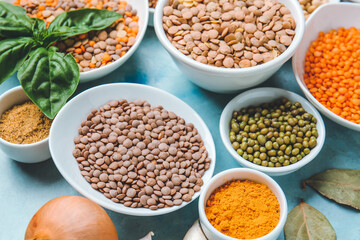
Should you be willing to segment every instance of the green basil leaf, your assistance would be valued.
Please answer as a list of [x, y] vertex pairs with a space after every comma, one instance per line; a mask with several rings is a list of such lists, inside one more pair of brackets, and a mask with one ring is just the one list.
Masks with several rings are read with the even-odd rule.
[[30, 53], [29, 57], [18, 71], [18, 77], [24, 90], [29, 97], [40, 109], [48, 117], [52, 119], [66, 102], [69, 97], [75, 92], [79, 81], [79, 69], [74, 57], [70, 54], [65, 55], [62, 53], [56, 52], [57, 48], [55, 47], [51, 47], [47, 50], [46, 48], [40, 47]]
[[17, 71], [29, 55], [31, 48], [35, 46], [35, 43], [32, 38], [28, 37], [22, 37], [14, 39], [7, 39], [0, 41], [0, 84], [9, 77]]
[[286, 223], [284, 229], [285, 235], [285, 239], [288, 240], [336, 240], [336, 235], [335, 231], [326, 217], [322, 213], [305, 202], [301, 202], [301, 203], [289, 212]]
[[53, 34], [58, 39], [55, 41], [67, 39], [69, 37], [81, 34], [86, 33], [93, 30], [100, 30], [105, 28], [109, 26], [121, 17], [122, 15], [115, 12], [103, 9], [102, 10], [96, 9], [81, 9], [72, 11], [65, 12], [57, 16], [50, 24], [48, 28], [49, 34]]
[[32, 29], [33, 23], [31, 18], [26, 15], [25, 9], [19, 6], [16, 6], [8, 2], [0, 1], [0, 37], [6, 38], [23, 37], [28, 36], [32, 36]]
[[[41, 19], [37, 18], [32, 18], [33, 22], [32, 30], [33, 32], [33, 36], [34, 40], [39, 47], [44, 45], [44, 40], [48, 35], [45, 21]], [[48, 46], [43, 46], [46, 47]]]
[[315, 175], [304, 181], [309, 185], [320, 193], [320, 194], [341, 204], [347, 205], [359, 210], [360, 210], [360, 169], [330, 169]]

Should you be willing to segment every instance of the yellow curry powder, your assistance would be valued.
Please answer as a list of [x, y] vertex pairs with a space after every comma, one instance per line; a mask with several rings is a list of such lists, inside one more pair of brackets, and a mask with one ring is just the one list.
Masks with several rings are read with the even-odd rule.
[[266, 185], [247, 180], [236, 180], [228, 182], [214, 191], [209, 198], [205, 207], [205, 213], [210, 223], [219, 231], [228, 236], [239, 239], [253, 239], [261, 237], [272, 231], [278, 224], [280, 216], [280, 208], [278, 200], [274, 194]]
[[37, 142], [48, 137], [50, 128], [52, 121], [51, 119], [47, 118], [35, 104], [29, 101], [19, 105], [16, 105], [2, 114], [0, 121], [0, 137], [5, 140], [12, 143], [19, 144], [27, 144]]

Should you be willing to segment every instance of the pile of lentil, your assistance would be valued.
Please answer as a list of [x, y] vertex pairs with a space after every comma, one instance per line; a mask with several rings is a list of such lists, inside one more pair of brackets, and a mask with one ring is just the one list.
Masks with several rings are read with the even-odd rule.
[[47, 118], [35, 104], [30, 101], [25, 102], [25, 103], [14, 106], [1, 115], [0, 124], [0, 137], [5, 140], [12, 143], [19, 144], [28, 144], [37, 142], [42, 140], [48, 137], [52, 121], [51, 119]]
[[206, 215], [210, 223], [219, 231], [228, 236], [238, 239], [256, 239], [266, 235], [276, 227], [279, 221], [280, 215], [280, 205], [275, 195], [266, 185], [247, 180], [237, 180], [228, 182], [214, 191], [210, 196], [206, 203], [205, 210]]
[[163, 10], [163, 27], [170, 42], [182, 53], [199, 62], [219, 67], [232, 68], [242, 68], [254, 66], [270, 61], [284, 52], [290, 45], [295, 34], [296, 23], [291, 14], [290, 10], [276, 0], [256, 0], [252, 1], [232, 0], [217, 0], [213, 1], [207, 0], [181, 2], [177, 0], [171, 0], [169, 6], [165, 6]]
[[111, 26], [101, 31], [93, 31], [89, 33], [79, 35], [57, 43], [56, 45], [60, 51], [72, 54], [79, 66], [80, 72], [84, 72], [110, 64], [126, 54], [127, 51], [134, 45], [139, 28], [138, 21], [137, 10], [132, 8], [132, 6], [125, 1], [113, 0], [28, 0], [18, 0], [13, 3], [26, 9], [29, 16], [44, 19], [48, 24], [55, 19], [55, 17], [65, 11], [74, 10], [84, 8], [94, 8], [112, 10], [120, 13], [123, 17]]
[[306, 20], [310, 17], [311, 13], [315, 11], [317, 8], [323, 4], [328, 3], [328, 0], [298, 0], [303, 10], [304, 15]]
[[155, 107], [143, 100], [136, 100], [132, 102], [114, 100], [105, 105], [98, 110], [93, 110], [89, 116], [81, 124], [78, 136], [74, 138], [75, 147], [73, 154], [84, 177], [91, 185], [91, 187], [101, 192], [108, 198], [117, 203], [121, 203], [128, 207], [144, 207], [152, 210], [177, 205], [181, 205], [183, 201], [190, 202], [195, 192], [199, 192], [204, 182], [201, 178], [210, 166], [211, 159], [197, 130], [192, 123], [187, 123], [173, 112], [169, 112], [161, 106]]
[[298, 162], [307, 155], [317, 144], [318, 133], [316, 127], [317, 118], [306, 112], [299, 102], [292, 103], [287, 98], [282, 98], [270, 103], [265, 103], [259, 106], [250, 106], [234, 112], [230, 125], [230, 140], [237, 153], [245, 159], [255, 164], [267, 167], [277, 167], [286, 166]]
[[318, 38], [311, 44], [305, 57], [304, 74], [304, 82], [311, 93], [321, 104], [334, 113], [347, 120], [355, 123], [360, 124], [360, 65], [359, 61], [360, 55], [360, 30], [353, 27], [348, 29], [342, 28], [336, 30], [332, 30], [327, 33], [320, 32]]
[[149, 8], [155, 8], [157, 3], [157, 0], [149, 0]]

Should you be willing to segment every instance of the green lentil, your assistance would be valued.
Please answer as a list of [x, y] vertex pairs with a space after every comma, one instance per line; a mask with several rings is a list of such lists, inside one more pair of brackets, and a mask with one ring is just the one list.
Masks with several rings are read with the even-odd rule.
[[286, 98], [282, 98], [269, 103], [265, 103], [255, 107], [249, 107], [233, 112], [233, 116], [230, 122], [230, 126], [229, 139], [237, 153], [245, 159], [259, 165], [270, 167], [277, 167], [286, 166], [295, 163], [305, 157], [317, 144], [318, 132], [316, 128], [316, 118], [311, 114], [306, 112], [299, 102], [293, 103]]

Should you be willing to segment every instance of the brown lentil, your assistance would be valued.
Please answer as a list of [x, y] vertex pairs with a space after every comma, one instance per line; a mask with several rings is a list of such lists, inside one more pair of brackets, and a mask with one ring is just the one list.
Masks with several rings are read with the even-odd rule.
[[304, 15], [306, 20], [308, 19], [313, 11], [323, 4], [328, 3], [328, 0], [298, 0], [303, 10]]
[[[197, 130], [194, 126], [172, 112], [168, 112], [162, 106], [154, 107], [142, 99], [132, 102], [122, 101], [112, 101], [103, 106], [98, 110], [94, 110], [88, 115], [87, 120], [83, 121], [78, 131], [79, 135], [74, 139], [75, 147], [72, 154], [76, 159], [82, 175], [90, 183], [91, 187], [101, 192], [108, 198], [115, 202], [123, 204], [128, 207], [144, 207], [154, 210], [175, 205], [179, 205], [184, 201], [191, 201], [193, 195], [198, 192], [203, 184], [201, 177], [210, 166], [211, 159]], [[112, 137], [116, 140], [109, 143]]]
[[65, 11], [68, 11], [85, 8], [93, 8], [113, 10], [124, 16], [106, 29], [98, 31], [94, 31], [76, 36], [56, 43], [60, 51], [72, 54], [79, 66], [80, 72], [84, 72], [107, 65], [115, 61], [125, 55], [128, 50], [134, 45], [139, 28], [138, 21], [137, 10], [132, 8], [132, 6], [125, 1], [111, 0], [93, 0], [89, 1], [85, 0], [35, 0], [18, 0], [13, 3], [24, 8], [29, 16], [44, 19], [47, 24], [54, 20], [56, 16]]
[[284, 52], [291, 43], [294, 36], [296, 24], [288, 8], [276, 0], [271, 0], [267, 1], [261, 0], [250, 1], [236, 0], [217, 0], [213, 1], [205, 0], [170, 0], [169, 5], [165, 6], [163, 10], [163, 27], [170, 42], [182, 53], [199, 62], [219, 67], [232, 68], [241, 68], [255, 66], [269, 61], [275, 58]]

